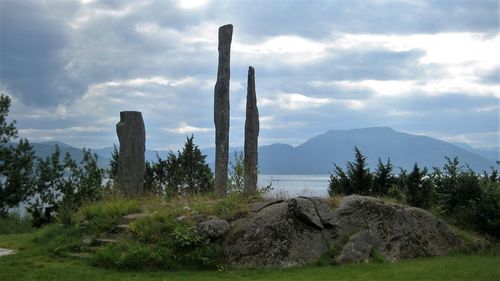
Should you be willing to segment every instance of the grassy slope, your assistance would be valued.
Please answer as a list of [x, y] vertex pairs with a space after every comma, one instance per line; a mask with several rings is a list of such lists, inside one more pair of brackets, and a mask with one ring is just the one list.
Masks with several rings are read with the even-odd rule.
[[392, 264], [387, 263], [354, 265], [339, 267], [330, 266], [320, 267], [313, 266], [300, 268], [282, 269], [229, 270], [222, 272], [208, 271], [152, 272], [120, 272], [93, 267], [82, 260], [49, 256], [32, 242], [34, 234], [19, 234], [15, 235], [0, 235], [0, 247], [18, 249], [20, 253], [10, 256], [0, 257], [0, 281], [59, 280], [139, 280], [143, 281], [154, 280], [160, 281], [165, 280], [455, 280], [500, 280], [500, 257], [482, 256], [453, 256], [434, 258], [408, 260]]

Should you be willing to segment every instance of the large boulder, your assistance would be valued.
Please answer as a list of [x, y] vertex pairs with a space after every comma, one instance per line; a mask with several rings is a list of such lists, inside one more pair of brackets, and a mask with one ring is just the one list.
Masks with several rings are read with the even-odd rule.
[[274, 204], [271, 204], [257, 212], [251, 212], [247, 217], [231, 222], [231, 230], [224, 240], [223, 245], [226, 262], [233, 266], [242, 267], [287, 267], [301, 265], [305, 264], [317, 258], [329, 249], [328, 242], [321, 230], [316, 227], [312, 227], [298, 219], [294, 214], [289, 211], [289, 207], [287, 202], [278, 202]]
[[386, 203], [375, 198], [354, 195], [343, 198], [338, 207], [334, 211], [323, 198], [311, 197], [300, 197], [287, 201], [274, 200], [254, 204], [248, 216], [231, 222], [231, 230], [223, 238], [224, 255], [227, 263], [239, 267], [285, 267], [302, 265], [315, 261], [327, 252], [335, 253], [335, 262], [340, 264], [366, 262], [376, 255], [389, 261], [422, 256], [433, 256], [446, 254], [451, 247], [459, 246], [462, 242], [450, 229], [447, 224], [421, 209]]
[[368, 261], [371, 253], [378, 252], [384, 259], [392, 261], [404, 258], [410, 258], [424, 256], [434, 256], [446, 254], [449, 249], [460, 245], [461, 241], [453, 232], [444, 221], [437, 219], [426, 211], [418, 208], [408, 207], [385, 203], [381, 200], [375, 198], [355, 195], [343, 197], [339, 207], [335, 210], [333, 219], [336, 224], [336, 228], [339, 239], [348, 238], [348, 242], [337, 258], [337, 263], [347, 263]]

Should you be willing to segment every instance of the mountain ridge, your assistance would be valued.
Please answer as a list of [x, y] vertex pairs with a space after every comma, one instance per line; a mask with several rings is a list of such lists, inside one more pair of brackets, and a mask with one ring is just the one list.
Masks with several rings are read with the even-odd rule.
[[[400, 132], [388, 127], [371, 127], [345, 130], [331, 130], [313, 137], [296, 146], [281, 143], [259, 146], [259, 171], [263, 174], [327, 174], [333, 169], [334, 164], [344, 167], [347, 161], [352, 161], [354, 157], [353, 147], [357, 146], [367, 158], [370, 169], [374, 169], [379, 157], [384, 163], [389, 157], [396, 168], [411, 169], [416, 161], [420, 166], [435, 167], [441, 167], [445, 162], [445, 156], [452, 157], [457, 156], [462, 164], [467, 164], [476, 172], [487, 170], [498, 160], [498, 151], [490, 150], [481, 151], [466, 145], [454, 144], [436, 139], [431, 137]], [[58, 144], [63, 156], [68, 151], [76, 161], [81, 160], [81, 150], [61, 142], [52, 141], [33, 144], [38, 156], [45, 157], [52, 153], [54, 145]], [[107, 168], [113, 147], [90, 149], [99, 156], [99, 165]], [[146, 161], [156, 161], [157, 152], [163, 159], [168, 151], [158, 151], [146, 150]], [[207, 155], [206, 161], [213, 167], [215, 155], [214, 147], [202, 149], [202, 153]], [[242, 147], [230, 147], [232, 161], [234, 151], [242, 151]]]

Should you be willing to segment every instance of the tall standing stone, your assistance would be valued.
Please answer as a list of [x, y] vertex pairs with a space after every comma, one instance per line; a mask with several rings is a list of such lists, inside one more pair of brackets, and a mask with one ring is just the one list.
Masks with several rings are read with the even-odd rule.
[[117, 180], [118, 186], [125, 196], [130, 196], [130, 197], [142, 195], [144, 190], [145, 156], [145, 128], [141, 112], [133, 111], [122, 111], [120, 114], [120, 122], [116, 124], [116, 129], [120, 145], [117, 176]]
[[254, 194], [257, 189], [257, 185], [258, 171], [257, 167], [258, 163], [258, 146], [259, 124], [259, 117], [257, 105], [255, 86], [255, 73], [254, 68], [250, 66], [248, 70], [247, 96], [246, 107], [245, 135], [244, 152], [244, 193], [248, 195]]
[[230, 121], [229, 87], [230, 77], [230, 50], [232, 38], [233, 26], [229, 24], [220, 27], [218, 33], [218, 53], [219, 51], [217, 80], [214, 91], [214, 112], [215, 134], [216, 149], [215, 158], [215, 193], [223, 197], [227, 192], [228, 170], [229, 131]]

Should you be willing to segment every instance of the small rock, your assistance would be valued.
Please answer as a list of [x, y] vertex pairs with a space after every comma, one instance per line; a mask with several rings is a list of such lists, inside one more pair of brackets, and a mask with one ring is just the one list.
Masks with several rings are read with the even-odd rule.
[[183, 215], [178, 217], [175, 219], [175, 220], [179, 222], [184, 221], [185, 221], [187, 217]]
[[131, 221], [141, 218], [149, 216], [149, 214], [145, 213], [133, 213], [135, 214], [130, 214], [123, 216], [124, 219], [130, 221]]
[[225, 220], [219, 219], [211, 219], [213, 220], [208, 220], [201, 223], [197, 225], [197, 229], [198, 233], [202, 238], [207, 239], [217, 239], [222, 237], [228, 232], [230, 227], [229, 223]]

